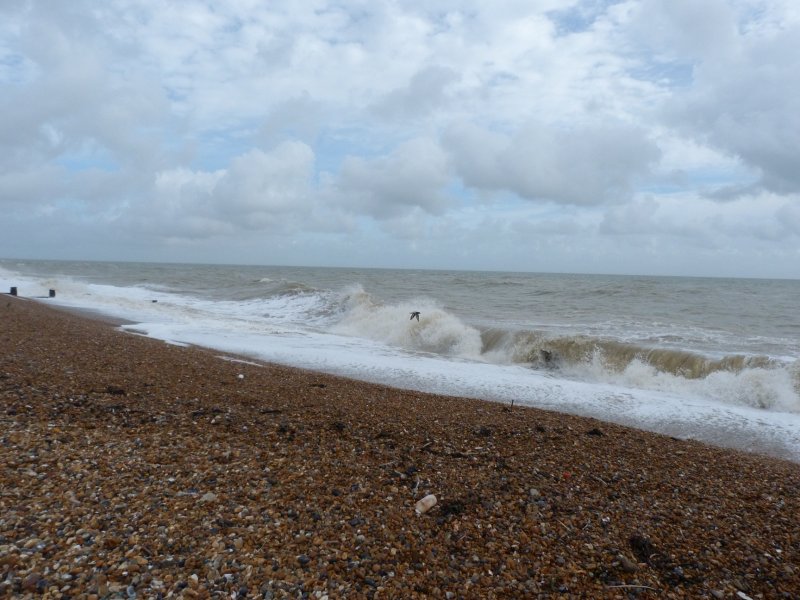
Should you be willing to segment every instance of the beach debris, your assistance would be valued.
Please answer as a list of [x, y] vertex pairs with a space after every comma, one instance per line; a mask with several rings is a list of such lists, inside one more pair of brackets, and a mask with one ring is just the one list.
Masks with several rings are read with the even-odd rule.
[[586, 432], [586, 435], [593, 436], [603, 436], [605, 435], [603, 431], [598, 428], [594, 428], [589, 430]]
[[427, 512], [437, 504], [437, 497], [433, 494], [429, 494], [416, 502], [415, 507], [415, 511], [418, 516], [423, 514]]
[[636, 572], [639, 568], [637, 564], [629, 558], [623, 554], [618, 554], [617, 559], [623, 570], [632, 573]]
[[636, 534], [629, 538], [629, 544], [633, 552], [640, 561], [650, 564], [650, 559], [656, 552], [656, 550], [649, 538]]

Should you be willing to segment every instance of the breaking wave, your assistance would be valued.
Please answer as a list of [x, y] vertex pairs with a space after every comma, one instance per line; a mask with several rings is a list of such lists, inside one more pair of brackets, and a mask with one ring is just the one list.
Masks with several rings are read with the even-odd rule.
[[721, 402], [761, 408], [800, 412], [800, 361], [785, 361], [766, 356], [731, 355], [712, 357], [684, 350], [646, 347], [587, 336], [551, 337], [535, 332], [507, 332], [491, 330], [483, 333], [484, 357], [499, 363], [509, 362], [525, 364], [537, 369], [548, 369], [562, 376], [583, 380], [611, 383], [628, 387], [684, 394], [691, 394]]
[[[394, 304], [379, 303], [359, 286], [354, 286], [345, 292], [343, 299], [344, 308], [341, 319], [331, 327], [331, 333], [360, 337], [400, 347], [408, 351], [433, 353], [451, 357], [480, 358], [482, 346], [480, 331], [465, 324], [456, 316], [437, 306], [435, 302], [428, 299], [409, 300]], [[413, 311], [420, 311], [419, 321], [413, 320], [409, 317]]]
[[[555, 336], [543, 332], [477, 328], [466, 323], [431, 299], [419, 298], [388, 304], [378, 301], [359, 286], [353, 286], [339, 296], [335, 322], [328, 328], [331, 333], [374, 340], [409, 351], [431, 353], [448, 357], [502, 364], [514, 364], [550, 373], [558, 377], [697, 396], [725, 403], [768, 409], [800, 412], [800, 361], [786, 361], [767, 356], [730, 355], [713, 357], [690, 351], [671, 348], [648, 347], [585, 335]], [[421, 311], [419, 322], [408, 319], [412, 311]]]

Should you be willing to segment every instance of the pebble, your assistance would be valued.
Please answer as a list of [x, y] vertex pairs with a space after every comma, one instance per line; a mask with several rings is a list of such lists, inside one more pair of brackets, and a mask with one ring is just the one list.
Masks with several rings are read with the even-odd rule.
[[[603, 438], [584, 435], [598, 423], [521, 407], [506, 413], [494, 404], [390, 389], [276, 366], [233, 365], [202, 349], [172, 347], [31, 303], [12, 301], [0, 318], [1, 369], [0, 399], [0, 596], [7, 597], [188, 598], [447, 598], [623, 598], [739, 598], [769, 598], [790, 598], [800, 586], [798, 538], [800, 471], [798, 465], [602, 424]], [[410, 518], [409, 503], [424, 500], [428, 490], [447, 490], [422, 518]], [[107, 392], [109, 384], [125, 390], [124, 395]]]
[[35, 591], [38, 589], [39, 583], [41, 580], [41, 575], [36, 572], [32, 572], [25, 577], [22, 582], [22, 588], [26, 591]]

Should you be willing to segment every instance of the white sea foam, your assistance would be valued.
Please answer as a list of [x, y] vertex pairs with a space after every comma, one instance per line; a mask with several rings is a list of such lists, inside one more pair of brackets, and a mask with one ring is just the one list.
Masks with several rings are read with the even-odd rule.
[[[431, 299], [419, 298], [388, 305], [376, 303], [361, 287], [348, 289], [344, 296], [346, 307], [341, 319], [329, 329], [333, 333], [369, 339], [407, 350], [426, 352], [457, 357], [478, 358], [481, 352], [481, 338], [478, 330], [463, 323], [455, 316], [440, 308]], [[410, 318], [411, 312], [420, 311], [419, 321]]]

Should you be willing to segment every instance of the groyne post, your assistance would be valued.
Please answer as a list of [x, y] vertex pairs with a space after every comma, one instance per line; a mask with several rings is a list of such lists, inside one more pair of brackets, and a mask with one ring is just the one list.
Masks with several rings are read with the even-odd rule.
[[10, 295], [15, 296], [17, 296], [17, 287], [15, 286], [10, 288]]

